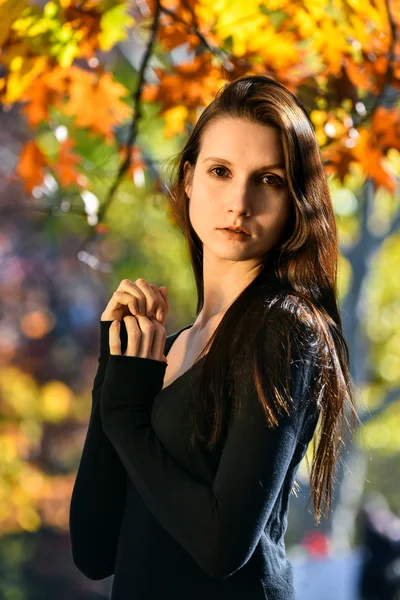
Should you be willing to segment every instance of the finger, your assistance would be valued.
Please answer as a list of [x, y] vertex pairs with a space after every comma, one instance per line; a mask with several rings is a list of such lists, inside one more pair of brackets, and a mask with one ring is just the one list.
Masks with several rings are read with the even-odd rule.
[[168, 296], [168, 291], [166, 286], [161, 286], [159, 289], [160, 295], [162, 296], [165, 308], [165, 317], [169, 309]]
[[[168, 307], [160, 288], [153, 284], [150, 284], [153, 290], [157, 300], [157, 305], [154, 316], [162, 325], [165, 325], [165, 322], [168, 311]], [[148, 316], [152, 319], [151, 315]]]
[[138, 315], [134, 317], [128, 316], [124, 317], [126, 327], [128, 336], [128, 342], [125, 356], [136, 356], [144, 358], [150, 358], [168, 363], [167, 359], [164, 354], [166, 338], [166, 329], [154, 318], [149, 320], [147, 316]]
[[145, 295], [141, 289], [128, 279], [123, 279], [118, 287], [118, 291], [130, 294], [137, 299], [137, 311], [139, 314], [146, 315], [146, 299]]
[[127, 346], [125, 356], [137, 356], [139, 355], [141, 340], [141, 331], [138, 324], [136, 316], [125, 316], [124, 320], [127, 332]]
[[120, 322], [116, 320], [111, 323], [109, 330], [109, 342], [110, 354], [115, 355], [121, 355], [120, 327]]
[[140, 333], [140, 337], [137, 351], [135, 355], [141, 358], [151, 358], [151, 348], [153, 343], [154, 327], [149, 318], [143, 315], [136, 315], [135, 317]]
[[143, 293], [145, 297], [146, 301], [146, 310], [145, 315], [149, 318], [154, 318], [157, 308], [159, 304], [162, 299], [158, 291], [158, 287], [153, 284], [148, 283], [144, 278], [139, 278], [135, 283]]
[[164, 298], [159, 289], [155, 284], [148, 283], [145, 279], [141, 278], [134, 283], [141, 288], [146, 299], [146, 310], [145, 314], [149, 319], [156, 317], [160, 323], [164, 324], [168, 310]]
[[140, 313], [139, 302], [139, 298], [132, 294], [125, 292], [116, 290], [113, 295], [116, 301], [121, 305], [127, 306], [132, 314], [135, 315]]
[[155, 331], [154, 332], [152, 350], [152, 358], [155, 360], [161, 360], [167, 363], [167, 359], [164, 354], [165, 345], [166, 339], [166, 329], [161, 323], [160, 324], [156, 318], [150, 319], [153, 323]]
[[148, 282], [144, 278], [140, 278], [134, 282], [127, 279], [122, 281], [120, 285], [121, 290], [132, 294], [138, 296], [137, 292], [139, 292], [140, 297], [139, 301], [140, 311], [140, 315], [145, 315], [150, 317], [154, 316], [155, 311], [157, 304], [157, 299], [153, 290]]

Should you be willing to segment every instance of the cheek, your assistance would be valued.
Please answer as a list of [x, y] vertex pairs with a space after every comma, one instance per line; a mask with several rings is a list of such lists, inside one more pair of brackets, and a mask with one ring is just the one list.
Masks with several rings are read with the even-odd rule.
[[206, 216], [209, 211], [205, 204], [203, 200], [198, 198], [196, 194], [192, 194], [192, 195], [189, 201], [189, 205], [188, 209], [190, 222], [191, 222], [192, 226], [196, 232], [200, 232], [204, 226], [204, 222], [205, 222], [207, 218]]
[[292, 206], [290, 201], [286, 198], [276, 197], [273, 202], [270, 197], [267, 210], [264, 210], [262, 217], [263, 226], [267, 237], [275, 243], [283, 236], [285, 236], [292, 227]]
[[276, 227], [278, 240], [281, 240], [288, 237], [291, 233], [293, 229], [294, 221], [294, 209], [291, 201], [288, 201], [284, 203], [283, 209], [280, 210], [277, 217]]
[[190, 218], [196, 219], [198, 221], [205, 221], [212, 216], [213, 211], [216, 207], [215, 194], [210, 193], [205, 186], [197, 186], [190, 196], [189, 205], [188, 204]]

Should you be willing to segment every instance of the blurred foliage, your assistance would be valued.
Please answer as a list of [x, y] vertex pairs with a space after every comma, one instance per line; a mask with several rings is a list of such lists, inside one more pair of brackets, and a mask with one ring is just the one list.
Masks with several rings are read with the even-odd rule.
[[[398, 52], [400, 41], [392, 38], [392, 31], [400, 19], [400, 8], [395, 2], [389, 14], [384, 0], [351, 3], [347, 1], [298, 3], [269, 1], [262, 4], [257, 2], [215, 3], [206, 0], [182, 4], [169, 0], [162, 2], [157, 44], [153, 51], [153, 69], [159, 80], [144, 86], [142, 102], [157, 103], [159, 110], [158, 120], [166, 138], [184, 134], [188, 126], [197, 120], [199, 107], [210, 102], [228, 74], [230, 78], [244, 72], [265, 73], [266, 69], [296, 93], [307, 104], [327, 166], [327, 172], [337, 175], [342, 183], [352, 163], [360, 164], [364, 174], [374, 179], [376, 185], [395, 191], [395, 172], [387, 158], [388, 150], [400, 148], [399, 101], [391, 107], [371, 104], [385, 84], [399, 90], [400, 67], [398, 62], [390, 63], [392, 53]], [[0, 81], [0, 98], [4, 104], [21, 103], [33, 136], [21, 153], [17, 171], [28, 191], [41, 184], [46, 172], [52, 172], [63, 187], [92, 188], [93, 164], [80, 160], [82, 149], [75, 141], [78, 129], [86, 129], [88, 135], [98, 135], [97, 143], [112, 146], [116, 156], [123, 145], [114, 127], [126, 123], [131, 113], [130, 101], [133, 73], [119, 81], [110, 63], [98, 60], [99, 53], [110, 50], [132, 30], [137, 37], [146, 35], [157, 4], [153, 0], [146, 7], [121, 0], [87, 1], [70, 0], [48, 1], [41, 6], [26, 0], [1, 0], [0, 9], [2, 60], [6, 68]], [[44, 145], [42, 133], [56, 131], [68, 118], [68, 139]], [[184, 45], [196, 54], [183, 64], [174, 64], [170, 53]], [[137, 156], [140, 161], [140, 147], [138, 143]]]

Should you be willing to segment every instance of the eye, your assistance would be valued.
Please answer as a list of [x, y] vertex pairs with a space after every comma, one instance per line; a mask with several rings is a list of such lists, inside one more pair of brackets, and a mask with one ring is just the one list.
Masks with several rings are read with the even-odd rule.
[[[267, 178], [271, 178], [275, 179], [275, 184], [271, 183], [267, 184], [268, 185], [272, 185], [275, 187], [279, 187], [283, 184], [282, 179], [275, 175], [269, 174], [270, 175], [265, 175], [260, 179], [262, 180]], [[226, 171], [226, 168], [222, 166], [218, 166], [210, 170], [211, 171], [209, 172], [214, 174], [214, 171], [218, 171], [223, 170], [221, 171]], [[220, 178], [222, 178], [220, 176], [215, 173], [215, 177]]]
[[[209, 171], [211, 172], [209, 173], [213, 173], [214, 171], [221, 170], [226, 170], [225, 167], [215, 167]], [[218, 178], [217, 174], [216, 177]]]
[[270, 177], [275, 178], [276, 183], [275, 184], [271, 184], [274, 185], [275, 187], [279, 187], [283, 184], [282, 179], [275, 175], [265, 175], [261, 178], [263, 179], [267, 179], [265, 178]]

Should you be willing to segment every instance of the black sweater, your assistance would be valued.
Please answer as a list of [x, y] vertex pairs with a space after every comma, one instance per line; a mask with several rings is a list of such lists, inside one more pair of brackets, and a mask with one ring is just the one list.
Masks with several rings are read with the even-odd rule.
[[[90, 420], [70, 504], [70, 535], [73, 560], [77, 568], [90, 579], [99, 580], [114, 575], [111, 600], [159, 600], [167, 597], [176, 600], [295, 600], [292, 567], [285, 554], [284, 536], [291, 491], [299, 464], [304, 456], [317, 424], [318, 414], [316, 407], [301, 409], [311, 391], [312, 361], [293, 361], [291, 393], [299, 410], [282, 417], [279, 427], [267, 430], [264, 412], [255, 394], [251, 397], [248, 416], [234, 419], [225, 443], [209, 451], [200, 443], [189, 451], [185, 438], [192, 394], [203, 358], [162, 390], [166, 362], [146, 358], [110, 355], [108, 338], [111, 321], [100, 322], [101, 345], [98, 369], [94, 380]], [[165, 356], [176, 338], [189, 325], [166, 338]], [[126, 327], [121, 322], [122, 354], [126, 347]]]

